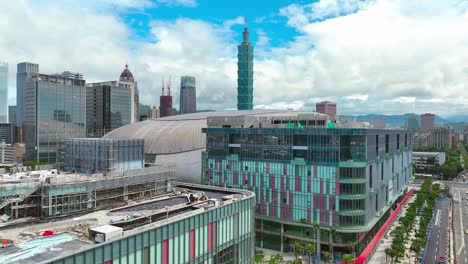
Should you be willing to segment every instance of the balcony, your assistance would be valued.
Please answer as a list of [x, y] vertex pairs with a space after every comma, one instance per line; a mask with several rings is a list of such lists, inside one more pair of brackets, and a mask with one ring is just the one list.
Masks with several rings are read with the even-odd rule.
[[366, 211], [364, 210], [341, 210], [337, 212], [339, 214], [337, 215], [344, 216], [361, 216], [366, 214]]
[[365, 179], [359, 179], [353, 178], [351, 179], [340, 179], [339, 181], [340, 183], [355, 184], [364, 184], [368, 181]]
[[367, 198], [366, 194], [340, 194], [339, 197], [339, 199], [344, 200], [354, 200], [365, 199]]

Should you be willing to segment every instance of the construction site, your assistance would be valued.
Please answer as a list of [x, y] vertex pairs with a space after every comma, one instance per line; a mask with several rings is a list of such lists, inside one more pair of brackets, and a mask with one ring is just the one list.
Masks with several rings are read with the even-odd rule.
[[157, 166], [145, 168], [110, 172], [105, 176], [101, 174], [81, 174], [59, 171], [55, 169], [42, 171], [34, 171], [0, 175], [0, 215], [1, 225], [37, 219], [45, 219], [53, 217], [63, 216], [125, 205], [129, 201], [137, 201], [151, 198], [169, 192], [171, 188], [171, 180], [174, 176], [174, 169], [166, 166]]
[[[51, 172], [36, 172], [39, 179], [51, 179], [50, 183], [46, 180], [41, 182], [40, 187], [33, 191], [33, 185], [22, 187], [24, 197], [17, 194], [12, 202], [1, 209], [15, 216], [9, 222], [16, 222], [10, 226], [0, 227], [0, 239], [2, 243], [0, 250], [0, 264], [19, 263], [27, 264], [50, 263], [173, 263], [201, 263], [201, 260], [212, 259], [216, 263], [227, 263], [226, 260], [237, 258], [247, 260], [253, 258], [254, 232], [254, 216], [255, 196], [252, 192], [241, 190], [228, 190], [223, 188], [167, 181], [171, 174], [160, 168], [161, 180], [153, 181], [141, 174], [124, 175], [101, 181], [87, 180], [83, 179], [68, 183], [53, 181], [64, 177], [50, 176]], [[39, 212], [43, 212], [43, 216], [62, 216], [33, 224], [17, 222], [18, 218], [28, 214], [39, 219]], [[32, 205], [42, 199], [43, 203]], [[31, 203], [30, 207], [25, 205]]]

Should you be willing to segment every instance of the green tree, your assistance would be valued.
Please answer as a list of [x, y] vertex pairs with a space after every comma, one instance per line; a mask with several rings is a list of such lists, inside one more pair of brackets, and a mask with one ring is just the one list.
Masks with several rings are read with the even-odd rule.
[[279, 264], [283, 263], [284, 260], [282, 255], [278, 254], [275, 255], [270, 257], [270, 260], [266, 263], [271, 264]]
[[344, 256], [343, 254], [343, 258], [342, 261], [346, 264], [350, 264], [354, 263], [354, 259], [353, 255], [349, 254], [345, 254]]
[[303, 253], [303, 248], [302, 244], [298, 241], [295, 241], [294, 243], [294, 247], [295, 259], [297, 260], [299, 255], [302, 255]]
[[327, 263], [331, 262], [332, 258], [332, 256], [330, 252], [328, 251], [322, 251], [322, 255], [323, 259], [325, 262], [326, 263]]
[[257, 263], [262, 263], [264, 258], [266, 257], [263, 255], [257, 254], [259, 255], [255, 255], [254, 262]]
[[349, 250], [352, 255], [353, 256], [354, 256], [354, 252], [355, 242], [353, 241], [348, 241], [347, 245], [348, 245]]
[[386, 263], [388, 263], [388, 258], [391, 257], [391, 248], [387, 248], [384, 250], [386, 258]]
[[311, 263], [311, 257], [313, 253], [316, 249], [314, 245], [311, 243], [307, 243], [304, 248], [304, 250], [307, 254], [308, 256], [309, 264]]

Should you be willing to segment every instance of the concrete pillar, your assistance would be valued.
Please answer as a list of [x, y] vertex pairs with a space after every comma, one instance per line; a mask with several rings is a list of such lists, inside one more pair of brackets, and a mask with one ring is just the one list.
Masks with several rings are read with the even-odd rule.
[[259, 220], [261, 221], [261, 232], [260, 237], [261, 235], [260, 242], [260, 247], [263, 248], [263, 220]]
[[88, 191], [87, 194], [87, 198], [86, 196], [87, 202], [87, 209], [89, 209], [93, 208], [93, 196], [91, 191]]
[[123, 199], [125, 201], [129, 200], [128, 199], [128, 187], [126, 184], [123, 188], [123, 194], [124, 192]]
[[281, 240], [280, 249], [281, 253], [284, 253], [284, 247], [283, 243], [284, 239], [283, 237], [284, 233], [284, 225], [285, 224], [281, 223]]
[[48, 215], [47, 217], [50, 217], [52, 214], [52, 208], [53, 210], [52, 205], [52, 197], [50, 194], [48, 197], [49, 202], [48, 200], [48, 207], [49, 205], [48, 212], [49, 210]]

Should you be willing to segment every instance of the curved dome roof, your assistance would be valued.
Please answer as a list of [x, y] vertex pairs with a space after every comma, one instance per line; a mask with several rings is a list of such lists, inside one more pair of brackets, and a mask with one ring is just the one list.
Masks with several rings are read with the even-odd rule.
[[134, 82], [134, 78], [132, 73], [131, 72], [128, 68], [128, 65], [126, 64], [124, 69], [120, 76], [120, 81], [133, 82]]
[[104, 138], [143, 138], [145, 142], [145, 154], [169, 154], [178, 153], [202, 149], [206, 148], [206, 135], [202, 132], [202, 128], [207, 128], [207, 117], [216, 116], [227, 116], [252, 115], [266, 113], [285, 112], [285, 110], [246, 110], [242, 111], [231, 111], [209, 112], [204, 112], [172, 116], [156, 119], [145, 120], [145, 121], [127, 125], [114, 130], [105, 135]]

